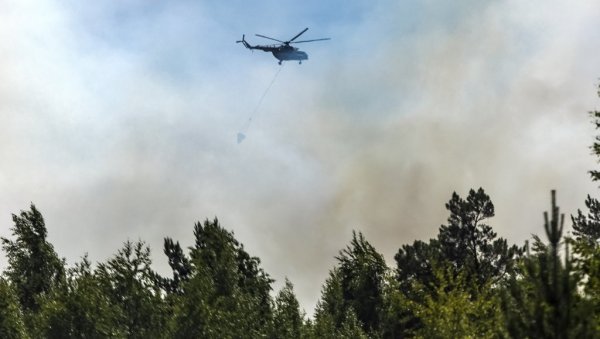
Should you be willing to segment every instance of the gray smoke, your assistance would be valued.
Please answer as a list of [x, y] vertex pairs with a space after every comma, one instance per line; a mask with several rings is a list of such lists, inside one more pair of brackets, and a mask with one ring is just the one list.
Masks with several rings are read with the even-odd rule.
[[[158, 271], [169, 273], [161, 252], [165, 235], [191, 246], [193, 222], [217, 216], [277, 280], [276, 289], [288, 275], [306, 311], [311, 313], [329, 269], [335, 264], [334, 256], [349, 242], [352, 228], [363, 232], [393, 266], [392, 256], [402, 244], [432, 237], [448, 216], [444, 206], [454, 190], [464, 197], [470, 188], [483, 187], [493, 200], [497, 216], [490, 222], [501, 236], [519, 244], [533, 233], [541, 233], [542, 212], [549, 208], [549, 190], [558, 189], [558, 203], [567, 215], [582, 207], [586, 195], [597, 191], [585, 172], [597, 166], [588, 148], [595, 133], [586, 112], [597, 107], [596, 87], [600, 71], [596, 60], [600, 50], [600, 5], [591, 0], [565, 5], [558, 1], [527, 3], [470, 1], [461, 5], [432, 1], [398, 4], [391, 1], [357, 11], [358, 5], [345, 6], [339, 18], [315, 19], [306, 38], [330, 36], [332, 41], [300, 46], [311, 54], [307, 63], [287, 65], [264, 99], [245, 141], [238, 145], [234, 139], [278, 67], [270, 54], [249, 53], [233, 42], [248, 29], [282, 38], [305, 27], [296, 7], [272, 13], [260, 10], [249, 16], [246, 7], [186, 4], [145, 7], [142, 2], [84, 7], [49, 2], [45, 4], [12, 1], [0, 6], [0, 161], [0, 234], [7, 236], [11, 215], [35, 202], [46, 218], [50, 239], [71, 264], [87, 251], [94, 261], [106, 260], [127, 239], [144, 239], [151, 246]], [[316, 2], [305, 15], [323, 12]], [[270, 25], [263, 22], [272, 17], [280, 18]]]

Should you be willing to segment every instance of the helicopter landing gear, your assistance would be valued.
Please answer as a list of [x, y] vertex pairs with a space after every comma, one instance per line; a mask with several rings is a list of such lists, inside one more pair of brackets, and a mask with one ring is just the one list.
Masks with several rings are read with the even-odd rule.
[[282, 61], [281, 60], [277, 63], [280, 65], [282, 65]]

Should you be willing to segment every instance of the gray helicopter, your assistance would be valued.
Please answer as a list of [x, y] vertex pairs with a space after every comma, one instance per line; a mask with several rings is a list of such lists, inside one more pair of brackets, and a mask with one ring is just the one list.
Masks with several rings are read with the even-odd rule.
[[302, 43], [326, 40], [330, 40], [330, 38], [324, 38], [307, 40], [295, 41], [299, 36], [306, 32], [309, 28], [306, 28], [291, 39], [287, 41], [283, 41], [258, 34], [256, 36], [267, 39], [273, 40], [278, 42], [281, 44], [269, 45], [259, 45], [251, 46], [245, 39], [245, 35], [243, 35], [242, 40], [236, 41], [236, 43], [242, 43], [247, 48], [252, 50], [256, 49], [272, 53], [274, 57], [278, 59], [281, 66], [282, 61], [296, 60], [301, 64], [303, 60], [307, 60], [308, 56], [306, 52], [301, 51], [297, 48], [289, 45], [293, 43]]

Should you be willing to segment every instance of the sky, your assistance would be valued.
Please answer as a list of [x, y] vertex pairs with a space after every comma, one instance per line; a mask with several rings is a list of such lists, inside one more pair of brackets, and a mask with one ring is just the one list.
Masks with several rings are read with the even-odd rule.
[[[84, 2], [72, 0], [2, 0], [0, 8], [0, 236], [10, 236], [11, 214], [28, 209], [31, 202], [43, 213], [54, 249], [72, 265], [86, 253], [96, 263], [110, 258], [126, 240], [144, 240], [153, 250], [154, 268], [168, 275], [168, 263], [162, 252], [163, 238], [168, 236], [189, 247], [193, 242], [193, 223], [215, 217], [241, 241], [249, 253], [260, 258], [264, 269], [276, 280], [275, 291], [288, 276], [304, 309], [311, 314], [336, 255], [350, 242], [353, 230], [360, 231], [385, 256], [388, 266], [395, 267], [393, 257], [401, 245], [434, 237], [449, 216], [444, 206], [454, 191], [463, 196], [482, 186], [495, 204], [496, 216], [488, 222], [500, 236], [520, 245], [533, 234], [543, 234], [543, 212], [550, 208], [550, 189], [557, 189], [557, 202], [567, 216], [582, 208], [587, 194], [598, 197], [598, 184], [590, 181], [588, 171], [599, 167], [589, 148], [596, 134], [587, 112], [600, 108], [597, 92], [600, 76], [600, 1], [588, 0], [567, 3], [559, 0], [507, 1], [361, 1], [355, 0], [286, 2], [276, 1], [172, 1], [136, 0]], [[248, 50], [235, 43], [244, 33], [249, 44], [272, 43], [253, 34], [287, 40], [308, 26], [302, 39], [328, 38], [332, 40], [296, 45], [310, 55], [304, 63], [287, 62], [280, 68], [272, 54]], [[243, 129], [247, 138], [238, 145], [235, 135]]]

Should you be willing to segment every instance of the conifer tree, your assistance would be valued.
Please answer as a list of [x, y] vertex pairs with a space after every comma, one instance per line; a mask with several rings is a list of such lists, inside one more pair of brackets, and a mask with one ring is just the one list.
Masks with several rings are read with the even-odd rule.
[[431, 239], [428, 243], [416, 239], [412, 245], [402, 245], [394, 257], [396, 262], [396, 277], [399, 285], [399, 289], [407, 296], [411, 293], [413, 285], [417, 283], [421, 284], [424, 288], [429, 288], [434, 289], [435, 282], [434, 265], [441, 265], [444, 260], [438, 239]]
[[[573, 224], [573, 238], [574, 265], [577, 272], [581, 275], [580, 280], [580, 285], [584, 298], [591, 303], [592, 309], [588, 314], [594, 321], [595, 330], [600, 334], [600, 201], [588, 195], [585, 204], [588, 211], [586, 215], [580, 210], [577, 211], [577, 216], [571, 216]], [[592, 146], [592, 153], [600, 159], [600, 135], [597, 135]], [[592, 111], [590, 114], [597, 130], [600, 129], [600, 111]], [[600, 180], [600, 171], [589, 171], [593, 181]], [[600, 98], [600, 84], [597, 91]]]
[[588, 210], [588, 214], [586, 215], [579, 209], [576, 216], [571, 216], [573, 227], [573, 235], [575, 240], [583, 245], [587, 245], [592, 248], [598, 247], [600, 244], [600, 201], [591, 197], [588, 194], [585, 204]]
[[[544, 212], [544, 227], [548, 240], [548, 244], [543, 243], [538, 237], [534, 235], [533, 255], [527, 249], [527, 255], [521, 260], [520, 273], [512, 277], [502, 302], [508, 332], [513, 337], [548, 338], [592, 338], [596, 336], [589, 318], [590, 306], [589, 302], [579, 296], [576, 285], [581, 276], [573, 271], [572, 260], [567, 242], [563, 241], [564, 215], [559, 213], [559, 209], [556, 204], [555, 191], [551, 191], [551, 213]], [[564, 263], [561, 258], [560, 247], [564, 243]]]
[[[593, 154], [600, 158], [600, 135], [595, 136], [595, 141], [591, 147]], [[589, 113], [593, 119], [593, 122], [597, 130], [600, 129], [600, 111], [594, 110]], [[593, 181], [597, 181], [600, 180], [600, 171], [592, 170], [589, 172]], [[598, 89], [597, 94], [600, 98], [600, 85], [598, 85]]]
[[455, 274], [465, 272], [468, 283], [478, 287], [490, 282], [497, 282], [508, 276], [513, 268], [515, 258], [520, 254], [520, 250], [515, 246], [509, 246], [504, 238], [498, 238], [496, 233], [484, 221], [494, 216], [494, 207], [489, 197], [481, 187], [476, 191], [471, 189], [466, 199], [462, 199], [455, 191], [446, 206], [450, 213], [447, 225], [440, 226], [439, 233], [436, 239], [432, 239], [427, 243], [418, 240], [412, 245], [404, 245], [395, 256], [397, 267], [396, 271], [400, 286], [407, 294], [415, 280], [425, 287], [434, 290], [435, 278], [433, 271], [433, 265], [449, 265], [455, 269]]
[[444, 259], [450, 262], [460, 270], [465, 272], [472, 281], [480, 286], [488, 282], [501, 279], [507, 275], [512, 268], [513, 260], [518, 252], [517, 246], [508, 247], [506, 239], [497, 238], [497, 234], [484, 221], [494, 216], [494, 207], [489, 197], [481, 187], [476, 191], [470, 190], [466, 199], [461, 198], [454, 192], [452, 198], [445, 206], [450, 212], [447, 225], [442, 225], [438, 236], [441, 253]]

